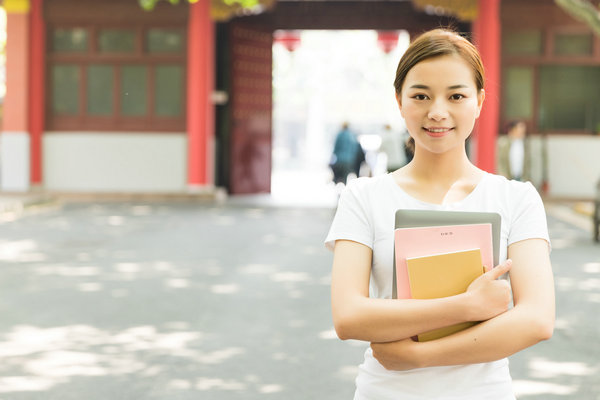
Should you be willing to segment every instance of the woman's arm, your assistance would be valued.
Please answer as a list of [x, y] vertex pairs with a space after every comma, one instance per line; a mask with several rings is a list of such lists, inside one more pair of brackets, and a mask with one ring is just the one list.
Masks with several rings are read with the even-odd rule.
[[372, 249], [354, 241], [338, 240], [335, 245], [331, 287], [333, 320], [337, 334], [342, 339], [355, 339], [373, 342], [389, 342], [404, 339], [426, 331], [462, 322], [486, 320], [506, 311], [510, 302], [510, 287], [506, 281], [497, 281], [496, 278], [510, 269], [510, 265], [500, 266], [487, 273], [466, 293], [444, 298], [427, 300], [369, 299], [369, 282], [371, 269]]
[[421, 343], [406, 340], [393, 343], [372, 344], [374, 355], [386, 368], [400, 370], [420, 367], [467, 364], [494, 361], [511, 355], [540, 341], [549, 339], [553, 334], [555, 311], [554, 286], [547, 241], [539, 239], [530, 239], [512, 244], [508, 250], [508, 255], [514, 261], [510, 274], [515, 306], [506, 312], [464, 331], [437, 340]]

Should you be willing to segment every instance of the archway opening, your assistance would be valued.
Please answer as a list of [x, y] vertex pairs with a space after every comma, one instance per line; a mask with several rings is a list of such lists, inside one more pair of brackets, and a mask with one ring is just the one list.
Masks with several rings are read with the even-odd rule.
[[409, 37], [408, 32], [398, 31], [391, 38], [372, 30], [305, 30], [293, 32], [276, 31], [273, 49], [273, 126], [271, 193], [273, 200], [304, 205], [317, 204], [327, 205], [335, 204], [340, 188], [333, 183], [333, 175], [329, 166], [335, 137], [343, 123], [347, 122], [367, 153], [366, 168], [361, 169], [361, 175], [373, 175], [385, 173], [385, 165], [378, 153], [379, 139], [385, 125], [389, 125], [395, 130], [401, 131], [404, 127], [394, 96], [393, 81], [398, 60], [408, 45]]

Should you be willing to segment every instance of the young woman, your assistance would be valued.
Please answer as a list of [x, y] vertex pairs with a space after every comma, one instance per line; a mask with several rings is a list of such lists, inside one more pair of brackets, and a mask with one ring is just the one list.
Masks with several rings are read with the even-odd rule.
[[[335, 328], [340, 339], [356, 339], [370, 342], [356, 380], [355, 400], [417, 399], [476, 400], [490, 399], [503, 400], [515, 399], [506, 357], [552, 336], [554, 321], [554, 288], [549, 255], [549, 240], [544, 209], [541, 199], [532, 184], [513, 181], [480, 170], [470, 162], [465, 151], [465, 141], [470, 134], [484, 102], [484, 71], [478, 52], [471, 43], [454, 32], [438, 29], [424, 34], [413, 42], [399, 62], [395, 82], [397, 103], [415, 146], [414, 158], [408, 165], [387, 175], [358, 179], [351, 182], [341, 196], [335, 217], [326, 240], [326, 246], [334, 250], [332, 277], [332, 311]], [[392, 299], [393, 237], [395, 211], [400, 208], [439, 210], [489, 211], [498, 212], [502, 217], [500, 264], [473, 282], [465, 294], [432, 300]], [[466, 321], [485, 321], [458, 333], [434, 341], [416, 342], [409, 338], [419, 333]], [[508, 272], [511, 282], [497, 278]], [[514, 306], [510, 308], [511, 294]]]

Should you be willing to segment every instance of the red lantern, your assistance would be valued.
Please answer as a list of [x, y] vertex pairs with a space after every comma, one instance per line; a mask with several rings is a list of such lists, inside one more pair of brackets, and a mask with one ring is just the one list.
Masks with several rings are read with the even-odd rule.
[[300, 31], [290, 30], [292, 31], [277, 30], [274, 34], [274, 42], [277, 43], [282, 44], [288, 51], [292, 52], [300, 46], [301, 42], [301, 38]]
[[379, 47], [387, 54], [389, 53], [397, 46], [399, 35], [398, 31], [377, 31], [377, 42]]

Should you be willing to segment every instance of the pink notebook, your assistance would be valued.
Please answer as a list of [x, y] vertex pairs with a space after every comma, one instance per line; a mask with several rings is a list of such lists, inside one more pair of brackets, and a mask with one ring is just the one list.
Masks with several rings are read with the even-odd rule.
[[493, 267], [493, 248], [491, 223], [479, 224], [445, 226], [429, 227], [401, 228], [395, 229], [395, 235], [394, 244], [396, 273], [397, 299], [407, 299], [412, 297], [409, 282], [406, 259], [411, 258], [478, 248], [481, 252], [482, 264], [488, 267]]

